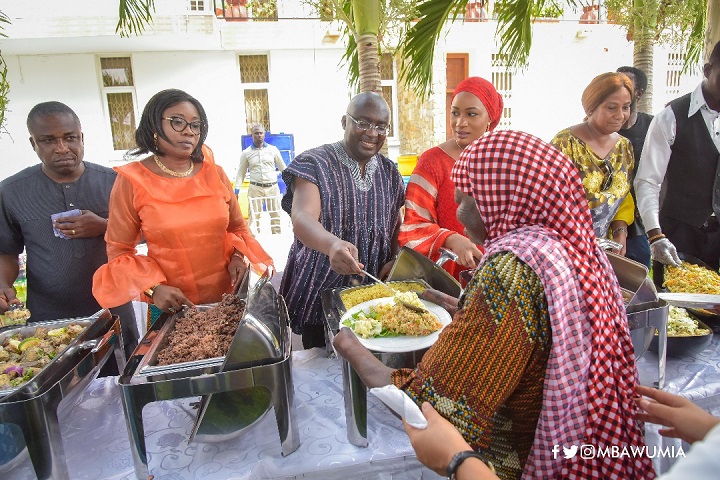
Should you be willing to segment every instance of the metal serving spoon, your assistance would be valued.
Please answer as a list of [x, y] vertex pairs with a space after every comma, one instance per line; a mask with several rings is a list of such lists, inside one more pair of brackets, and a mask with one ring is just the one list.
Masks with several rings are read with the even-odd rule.
[[[426, 308], [417, 306], [405, 301], [404, 301], [396, 297], [393, 299], [407, 308], [418, 313], [425, 313], [429, 311]], [[378, 278], [370, 274], [366, 270], [361, 270], [362, 273], [371, 279], [387, 288], [389, 290], [395, 295], [397, 293], [401, 293], [390, 286]]]

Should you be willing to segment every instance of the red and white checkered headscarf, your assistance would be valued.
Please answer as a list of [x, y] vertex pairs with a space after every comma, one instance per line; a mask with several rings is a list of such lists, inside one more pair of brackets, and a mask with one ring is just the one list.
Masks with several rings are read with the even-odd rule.
[[532, 449], [525, 466], [523, 478], [600, 478], [645, 479], [654, 477], [651, 459], [630, 457], [582, 459], [580, 454], [566, 460], [563, 454], [553, 455], [553, 446], [592, 445], [597, 448], [615, 446], [625, 447], [645, 445], [642, 425], [633, 419], [636, 409], [634, 401], [637, 372], [621, 291], [606, 255], [597, 245], [582, 183], [573, 162], [550, 145], [531, 135], [515, 131], [501, 131], [485, 135], [466, 148], [453, 169], [451, 177], [457, 187], [475, 199], [488, 233], [485, 258], [497, 252], [511, 251], [532, 268], [541, 279], [547, 297], [553, 340], [547, 367], [543, 393], [543, 404]]

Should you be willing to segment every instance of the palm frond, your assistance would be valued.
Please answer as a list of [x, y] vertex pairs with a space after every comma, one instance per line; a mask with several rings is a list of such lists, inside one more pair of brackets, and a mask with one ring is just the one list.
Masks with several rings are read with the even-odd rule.
[[427, 0], [417, 6], [419, 21], [409, 29], [400, 42], [399, 49], [402, 53], [401, 73], [400, 77], [405, 81], [407, 85], [414, 89], [421, 98], [427, 98], [431, 92], [432, 74], [432, 66], [435, 50], [435, 46], [446, 22], [449, 18], [453, 21], [465, 10], [468, 0], [449, 1], [445, 0]]
[[5, 24], [10, 24], [11, 22], [8, 16], [2, 12], [0, 12], [0, 37], [7, 37], [7, 36], [4, 32]]
[[705, 31], [707, 19], [706, 16], [707, 12], [705, 2], [703, 1], [695, 1], [693, 7], [696, 16], [686, 43], [685, 52], [686, 53], [682, 73], [687, 73], [695, 66], [703, 60]]
[[138, 35], [142, 34], [148, 24], [152, 23], [152, 16], [155, 11], [154, 0], [120, 0], [119, 5], [119, 20], [115, 31], [122, 37], [128, 37], [132, 35]]

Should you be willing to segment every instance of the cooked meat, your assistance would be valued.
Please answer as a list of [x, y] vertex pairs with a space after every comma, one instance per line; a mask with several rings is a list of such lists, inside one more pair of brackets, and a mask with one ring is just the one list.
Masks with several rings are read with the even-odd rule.
[[193, 308], [185, 312], [184, 316], [176, 320], [174, 330], [169, 333], [167, 345], [159, 352], [157, 359], [159, 365], [167, 365], [184, 362], [193, 361], [225, 356], [236, 332], [245, 308], [245, 303], [236, 296], [225, 294], [219, 304], [205, 311], [199, 311]]

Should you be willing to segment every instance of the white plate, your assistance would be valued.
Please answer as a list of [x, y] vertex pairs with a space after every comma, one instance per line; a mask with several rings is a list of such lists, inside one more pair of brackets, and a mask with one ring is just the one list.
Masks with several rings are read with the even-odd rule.
[[[443, 328], [453, 320], [449, 314], [445, 309], [438, 305], [421, 299], [421, 301], [429, 311], [436, 315], [443, 326], [441, 329], [426, 336], [404, 336], [369, 338], [364, 338], [357, 336], [361, 344], [370, 350], [378, 352], [399, 353], [414, 351], [428, 348], [434, 344]], [[393, 303], [393, 297], [385, 297], [366, 301], [351, 308], [341, 317], [341, 324], [354, 314], [360, 311], [368, 311], [370, 307], [380, 304], [389, 304]]]

